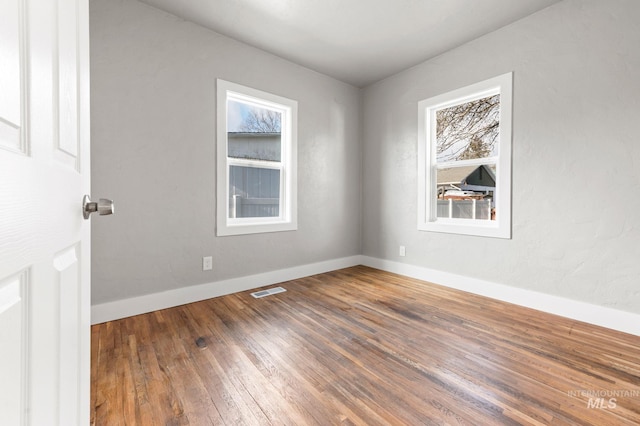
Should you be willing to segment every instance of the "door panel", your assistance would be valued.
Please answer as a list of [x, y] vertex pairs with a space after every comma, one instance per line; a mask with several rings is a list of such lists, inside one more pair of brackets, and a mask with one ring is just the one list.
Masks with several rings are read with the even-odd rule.
[[81, 293], [79, 271], [78, 246], [73, 246], [61, 252], [54, 256], [53, 265], [55, 272], [56, 290], [59, 303], [56, 325], [58, 337], [59, 380], [58, 378], [60, 415], [59, 420], [59, 425], [73, 425], [78, 424], [78, 411], [75, 403], [80, 397], [78, 366], [80, 362], [81, 354], [79, 350], [81, 344], [79, 340], [78, 327], [81, 312], [80, 305], [81, 301], [79, 297]]
[[[0, 424], [21, 425], [26, 423], [26, 408], [28, 404], [28, 352], [29, 332], [28, 265], [21, 260], [28, 256], [29, 249], [24, 241], [29, 238], [23, 225], [10, 228], [0, 225], [0, 318]], [[0, 154], [4, 160], [0, 165], [0, 180], [21, 178], [15, 172], [14, 166], [20, 163], [26, 152], [25, 132], [23, 126], [26, 96], [24, 75], [26, 71], [25, 48], [26, 28], [23, 4], [20, 0], [0, 1]], [[5, 223], [18, 223], [25, 214], [26, 206], [19, 185], [5, 185], [0, 185], [0, 222]], [[10, 168], [5, 163], [15, 157], [15, 162]]]
[[56, 59], [56, 80], [54, 88], [58, 106], [57, 113], [57, 131], [58, 149], [68, 155], [59, 157], [75, 168], [79, 165], [76, 161], [78, 154], [78, 74], [77, 70], [79, 45], [77, 17], [78, 13], [77, 4], [67, 1], [58, 3], [57, 18], [58, 57]]
[[89, 193], [89, 121], [88, 0], [55, 0], [40, 2], [21, 0], [1, 0], [0, 6], [0, 194], [0, 425], [73, 425], [89, 423], [90, 257], [90, 223], [82, 218], [82, 196]]
[[0, 347], [0, 357], [3, 361], [0, 365], [0, 376], [3, 381], [3, 385], [0, 389], [0, 418], [2, 418], [2, 424], [13, 425], [24, 424], [24, 409], [26, 405], [26, 340], [24, 336], [28, 327], [28, 307], [26, 293], [28, 272], [24, 271], [0, 282], [0, 341], [4, 342]]
[[0, 147], [17, 151], [23, 151], [22, 122], [24, 99], [24, 88], [21, 77], [24, 71], [24, 52], [22, 48], [25, 32], [25, 28], [22, 10], [21, 11], [22, 2], [18, 0], [3, 0], [0, 4], [0, 40], [4, 41], [0, 47], [0, 87], [2, 91], [0, 98]]

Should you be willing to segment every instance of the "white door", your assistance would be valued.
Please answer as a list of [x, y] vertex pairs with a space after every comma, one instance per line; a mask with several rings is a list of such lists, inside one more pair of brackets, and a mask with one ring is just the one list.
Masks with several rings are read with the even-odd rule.
[[81, 208], [83, 194], [89, 193], [89, 119], [88, 0], [0, 0], [0, 425], [66, 425], [89, 424], [90, 334], [90, 222], [83, 219]]

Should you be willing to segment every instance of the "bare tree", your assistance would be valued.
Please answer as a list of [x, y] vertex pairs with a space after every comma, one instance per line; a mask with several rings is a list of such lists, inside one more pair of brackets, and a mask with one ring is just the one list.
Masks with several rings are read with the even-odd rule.
[[457, 159], [461, 160], [470, 159], [485, 158], [490, 156], [492, 152], [492, 145], [489, 143], [475, 136], [473, 136], [466, 147], [459, 155]]
[[490, 156], [495, 149], [499, 134], [500, 94], [472, 101], [436, 111], [436, 121], [437, 155], [438, 161], [446, 161], [483, 158]]
[[281, 129], [281, 114], [275, 111], [264, 109], [251, 109], [248, 113], [240, 127], [240, 130], [244, 132], [261, 133], [280, 133]]

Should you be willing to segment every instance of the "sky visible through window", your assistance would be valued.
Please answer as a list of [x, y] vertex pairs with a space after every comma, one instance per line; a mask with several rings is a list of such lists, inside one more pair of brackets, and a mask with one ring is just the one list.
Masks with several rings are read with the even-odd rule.
[[230, 100], [228, 101], [227, 112], [228, 116], [227, 120], [228, 132], [239, 132], [243, 122], [244, 122], [248, 116], [250, 108], [251, 109], [250, 105]]
[[[264, 108], [233, 100], [228, 100], [227, 111], [227, 132], [240, 132], [247, 131], [260, 132], [257, 129], [247, 130], [247, 125], [251, 122], [251, 118], [257, 119], [260, 123], [265, 124], [265, 120], [269, 118], [277, 118], [274, 130], [278, 132], [280, 131], [280, 113]], [[273, 127], [273, 125], [267, 125], [267, 127]]]

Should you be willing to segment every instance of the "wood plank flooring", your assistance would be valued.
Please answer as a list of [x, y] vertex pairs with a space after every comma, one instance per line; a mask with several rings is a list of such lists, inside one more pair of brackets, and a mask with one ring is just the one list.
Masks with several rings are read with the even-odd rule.
[[286, 292], [255, 300], [245, 292], [92, 326], [92, 425], [518, 425], [640, 425], [640, 338], [361, 266], [282, 283]]

